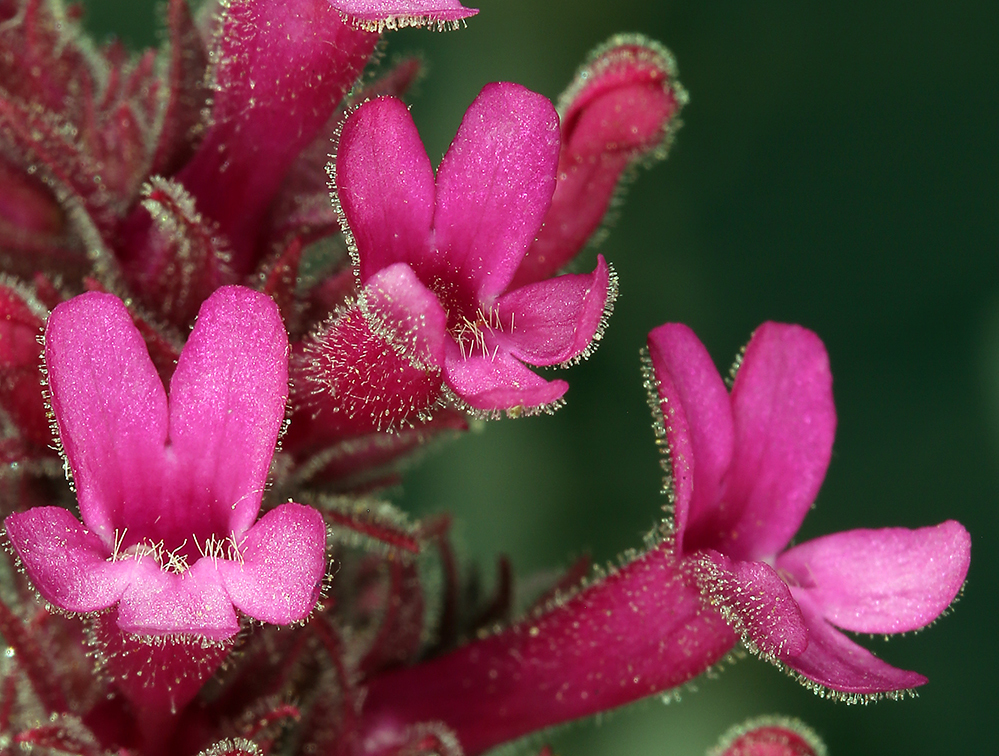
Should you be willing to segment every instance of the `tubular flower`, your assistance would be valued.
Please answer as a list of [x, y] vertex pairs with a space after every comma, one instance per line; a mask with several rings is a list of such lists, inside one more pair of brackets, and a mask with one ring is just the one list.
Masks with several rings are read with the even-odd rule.
[[180, 356], [168, 398], [143, 341], [121, 301], [109, 294], [88, 293], [55, 307], [46, 326], [45, 353], [53, 410], [69, 472], [75, 482], [82, 524], [63, 507], [37, 507], [7, 517], [6, 532], [32, 583], [48, 602], [68, 612], [90, 613], [116, 606], [117, 626], [126, 633], [144, 636], [196, 635], [215, 641], [227, 640], [240, 629], [236, 610], [263, 622], [285, 624], [304, 619], [314, 607], [325, 568], [325, 527], [314, 509], [292, 503], [280, 505], [257, 520], [269, 465], [283, 417], [287, 391], [287, 338], [275, 306], [267, 297], [242, 287], [223, 287], [205, 301], [197, 324]]
[[704, 347], [687, 327], [668, 323], [649, 334], [649, 383], [658, 436], [664, 440], [671, 472], [667, 482], [673, 512], [651, 549], [582, 587], [570, 581], [553, 600], [507, 628], [428, 662], [386, 674], [369, 685], [363, 728], [371, 743], [396, 743], [414, 722], [441, 720], [456, 733], [467, 754], [476, 754], [532, 731], [602, 711], [682, 685], [722, 660], [741, 637], [750, 648], [787, 667], [807, 685], [839, 699], [864, 700], [898, 694], [927, 681], [922, 675], [889, 667], [834, 628], [891, 634], [925, 626], [949, 607], [963, 584], [970, 558], [970, 536], [956, 521], [921, 529], [860, 530], [827, 536], [784, 551], [818, 492], [829, 461], [835, 426], [828, 359], [819, 337], [799, 326], [766, 323], [757, 330], [746, 350], [730, 395]]
[[[511, 289], [510, 283], [549, 210], [555, 188], [560, 139], [557, 113], [548, 101], [516, 84], [488, 84], [470, 107], [435, 176], [405, 104], [394, 98], [382, 98], [365, 103], [347, 119], [341, 134], [334, 180], [361, 291], [357, 302], [315, 335], [306, 352], [320, 375], [333, 377], [327, 389], [336, 396], [352, 397], [348, 415], [389, 426], [432, 408], [447, 394], [458, 406], [482, 413], [537, 411], [554, 405], [569, 387], [563, 380], [547, 381], [525, 367], [566, 364], [585, 356], [599, 337], [616, 289], [615, 278], [601, 255], [593, 274], [565, 275]], [[372, 400], [357, 399], [360, 384], [369, 387], [390, 380], [396, 388], [393, 402], [409, 395], [410, 403], [393, 404], [376, 391]], [[343, 371], [330, 370], [328, 364], [344, 363]]]
[[465, 19], [477, 13], [477, 10], [466, 8], [454, 0], [329, 0], [329, 4], [359, 26], [377, 31], [415, 26], [432, 25], [438, 29], [455, 28]]
[[784, 717], [760, 717], [746, 722], [733, 728], [723, 736], [719, 744], [708, 752], [707, 756], [826, 756], [827, 750], [824, 744], [808, 726], [798, 720]]
[[703, 345], [686, 325], [666, 324], [649, 334], [649, 353], [671, 470], [670, 481], [676, 548], [713, 604], [719, 607], [750, 649], [786, 667], [808, 686], [819, 686], [845, 699], [897, 693], [926, 683], [923, 675], [890, 667], [838, 630], [885, 634], [916, 630], [932, 622], [950, 605], [963, 585], [971, 557], [968, 531], [954, 521], [919, 529], [856, 530], [825, 536], [787, 549], [819, 490], [830, 460], [836, 422], [828, 357], [817, 335], [799, 326], [765, 322], [746, 347], [730, 395]]

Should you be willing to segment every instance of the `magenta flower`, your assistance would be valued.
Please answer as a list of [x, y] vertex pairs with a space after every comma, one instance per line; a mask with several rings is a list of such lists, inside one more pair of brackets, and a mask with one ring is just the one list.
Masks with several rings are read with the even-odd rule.
[[659, 435], [665, 437], [672, 473], [668, 481], [674, 515], [652, 548], [582, 587], [568, 580], [549, 602], [497, 634], [467, 644], [446, 655], [378, 677], [368, 687], [363, 726], [368, 742], [392, 745], [417, 722], [441, 721], [454, 731], [469, 756], [531, 732], [622, 705], [676, 687], [706, 671], [734, 647], [740, 631], [748, 646], [792, 670], [806, 685], [848, 700], [893, 696], [927, 681], [922, 675], [889, 667], [834, 628], [891, 634], [925, 626], [948, 608], [963, 584], [970, 560], [970, 536], [956, 521], [918, 530], [851, 531], [813, 540], [782, 553], [814, 499], [828, 466], [835, 425], [828, 358], [818, 336], [800, 327], [768, 323], [758, 329], [747, 348], [730, 396], [704, 347], [687, 327], [670, 323], [650, 333], [651, 368], [649, 378]]
[[75, 483], [82, 523], [61, 506], [38, 507], [7, 517], [6, 532], [34, 586], [47, 601], [66, 612], [90, 613], [117, 606], [117, 626], [126, 633], [144, 636], [198, 635], [217, 642], [232, 637], [240, 627], [237, 611], [263, 622], [285, 624], [304, 619], [313, 610], [325, 568], [325, 526], [316, 510], [293, 503], [283, 504], [257, 519], [270, 462], [283, 419], [287, 394], [287, 337], [275, 305], [263, 295], [241, 287], [223, 287], [206, 300], [171, 381], [169, 398], [123, 303], [113, 295], [88, 293], [55, 307], [46, 326], [45, 352], [52, 406], [67, 465]]
[[[550, 101], [515, 84], [490, 84], [472, 104], [435, 176], [406, 106], [396, 98], [381, 98], [365, 103], [347, 119], [341, 134], [335, 174], [336, 189], [361, 290], [357, 303], [315, 334], [305, 353], [321, 378], [312, 382], [351, 403], [343, 409], [348, 417], [373, 418], [386, 427], [432, 408], [446, 396], [457, 406], [482, 413], [533, 412], [552, 407], [569, 388], [564, 381], [543, 379], [526, 366], [566, 365], [585, 356], [598, 338], [615, 293], [615, 278], [601, 256], [593, 274], [561, 276], [512, 289], [510, 283], [552, 204], [560, 146], [558, 117]], [[370, 390], [390, 382], [394, 392]], [[329, 366], [340, 362], [347, 367], [339, 372]]]
[[434, 25], [438, 28], [455, 27], [462, 20], [476, 14], [478, 10], [466, 8], [454, 0], [329, 0], [329, 5], [363, 27], [379, 31], [410, 26]]
[[757, 330], [746, 349], [730, 395], [703, 345], [686, 325], [666, 324], [649, 334], [649, 348], [670, 459], [674, 534], [677, 552], [697, 572], [698, 582], [754, 651], [787, 667], [807, 684], [822, 686], [847, 697], [892, 693], [925, 684], [927, 678], [881, 662], [838, 630], [883, 634], [905, 632], [927, 626], [949, 606], [963, 585], [970, 561], [970, 537], [964, 528], [954, 520], [922, 529], [855, 530], [823, 537], [786, 549], [819, 491], [830, 459], [836, 423], [828, 358], [817, 335], [799, 326], [765, 323]]

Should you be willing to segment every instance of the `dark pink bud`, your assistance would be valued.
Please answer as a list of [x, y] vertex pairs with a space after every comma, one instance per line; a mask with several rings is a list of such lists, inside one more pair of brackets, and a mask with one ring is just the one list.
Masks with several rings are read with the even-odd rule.
[[665, 158], [678, 122], [676, 116], [687, 100], [687, 94], [677, 80], [676, 65], [670, 52], [657, 43], [637, 35], [615, 37], [594, 52], [589, 61], [579, 69], [575, 80], [559, 101], [562, 135], [556, 190], [544, 224], [519, 267], [512, 285], [520, 286], [550, 277], [573, 259], [603, 222], [617, 189], [629, 170], [640, 162]]

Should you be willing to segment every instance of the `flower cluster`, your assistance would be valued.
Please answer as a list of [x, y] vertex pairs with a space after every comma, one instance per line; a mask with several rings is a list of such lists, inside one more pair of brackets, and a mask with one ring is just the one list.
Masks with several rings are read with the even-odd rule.
[[[616, 275], [602, 255], [591, 272], [564, 272], [599, 228], [624, 176], [666, 155], [686, 97], [669, 52], [645, 38], [619, 35], [595, 51], [557, 104], [514, 83], [487, 84], [468, 110], [435, 172], [401, 96], [420, 73], [416, 59], [378, 67], [375, 52], [382, 32], [404, 26], [456, 27], [476, 13], [453, 0], [218, 0], [193, 13], [184, 0], [169, 0], [164, 48], [134, 56], [115, 43], [99, 48], [79, 31], [79, 9], [56, 0], [0, 0], [0, 508], [10, 559], [0, 561], [0, 747], [77, 754], [328, 754], [332, 756], [471, 756], [529, 733], [678, 687], [706, 671], [740, 642], [827, 695], [856, 701], [903, 695], [927, 680], [880, 661], [839, 631], [898, 633], [926, 626], [947, 609], [962, 587], [970, 559], [970, 536], [956, 521], [921, 529], [854, 530], [788, 547], [825, 477], [836, 425], [828, 359], [819, 337], [799, 326], [765, 323], [752, 335], [729, 392], [700, 341], [684, 325], [666, 324], [650, 333], [646, 369], [655, 426], [668, 474], [669, 514], [642, 552], [608, 573], [578, 564], [536, 596], [533, 609], [513, 616], [510, 566], [503, 561], [495, 596], [476, 596], [452, 552], [446, 516], [415, 521], [377, 496], [419, 449], [467, 430], [469, 419], [551, 412], [561, 405], [569, 384], [534, 371], [586, 359], [603, 336], [617, 291]], [[824, 746], [800, 723], [778, 719], [750, 722], [723, 740], [716, 753], [820, 754]]]

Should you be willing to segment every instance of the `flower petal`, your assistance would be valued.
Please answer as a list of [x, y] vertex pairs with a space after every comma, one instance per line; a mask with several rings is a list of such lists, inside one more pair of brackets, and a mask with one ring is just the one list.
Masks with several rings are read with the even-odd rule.
[[417, 262], [427, 257], [435, 195], [434, 172], [405, 103], [395, 98], [384, 97], [368, 101], [350, 115], [342, 129], [335, 168], [335, 181], [339, 201], [353, 237], [358, 259], [360, 280], [363, 285], [376, 272], [396, 262]]
[[46, 600], [66, 611], [88, 613], [110, 607], [120, 599], [131, 577], [133, 563], [129, 560], [117, 562], [108, 560], [110, 553], [101, 540], [62, 507], [35, 507], [25, 512], [12, 514], [5, 521], [6, 532], [33, 585]]
[[550, 204], [554, 189], [559, 146], [558, 117], [552, 104], [545, 98], [513, 83], [494, 83], [486, 86], [469, 108], [456, 135], [439, 168], [437, 179], [437, 200], [434, 226], [437, 237], [437, 267], [445, 273], [441, 280], [458, 282], [461, 305], [490, 304], [508, 285], [527, 248], [536, 235]]
[[720, 509], [712, 520], [717, 534], [718, 550], [737, 558], [752, 560], [775, 557], [791, 539], [817, 495], [830, 460], [836, 422], [828, 357], [820, 339], [813, 333], [797, 325], [765, 323], [758, 328], [746, 349], [731, 395], [736, 434], [734, 455], [722, 499], [730, 508]]
[[568, 384], [562, 380], [547, 381], [530, 370], [499, 346], [490, 356], [460, 354], [457, 343], [449, 342], [445, 366], [445, 380], [458, 397], [472, 409], [488, 412], [504, 410], [523, 410], [529, 413], [543, 409], [558, 401], [568, 389]]
[[745, 640], [766, 657], [783, 659], [802, 653], [808, 644], [808, 634], [803, 617], [788, 587], [775, 570], [765, 563], [733, 560], [713, 550], [704, 552], [696, 568], [698, 582], [713, 604], [718, 605], [735, 630], [743, 631]]
[[161, 501], [163, 449], [167, 436], [167, 401], [163, 385], [150, 359], [145, 344], [121, 300], [113, 295], [91, 292], [57, 305], [49, 318], [45, 338], [45, 359], [48, 372], [52, 406], [66, 459], [75, 480], [82, 521], [95, 532], [109, 550], [113, 546], [116, 528], [153, 521], [161, 510], [146, 503]]
[[313, 508], [289, 502], [265, 514], [246, 534], [245, 539], [239, 546], [237, 561], [218, 561], [218, 570], [226, 590], [235, 606], [254, 619], [275, 624], [287, 624], [304, 619], [315, 606], [326, 567], [325, 551], [326, 533], [322, 516]]
[[439, 369], [443, 363], [447, 338], [447, 316], [433, 292], [426, 288], [416, 276], [410, 266], [404, 263], [397, 263], [380, 271], [370, 279], [359, 300], [361, 308], [373, 329], [394, 346], [408, 361], [424, 370]]
[[465, 8], [456, 0], [329, 0], [332, 7], [351, 17], [364, 22], [396, 22], [399, 26], [422, 25], [428, 22], [436, 22], [440, 24], [458, 21], [479, 13], [476, 9]]
[[268, 470], [284, 415], [288, 389], [287, 358], [288, 338], [274, 302], [264, 295], [246, 287], [220, 287], [202, 306], [197, 323], [181, 354], [171, 384], [170, 407], [171, 459], [176, 469], [171, 488], [163, 493], [171, 500], [169, 511], [177, 523], [177, 533], [166, 531], [167, 541], [179, 542], [193, 533], [202, 540], [212, 534], [242, 534], [256, 519]]
[[713, 545], [707, 537], [713, 535], [712, 522], [719, 504], [723, 477], [731, 461], [734, 438], [734, 430], [730, 400], [721, 378], [707, 350], [691, 329], [682, 324], [668, 323], [652, 331], [648, 339], [649, 353], [656, 381], [670, 457], [674, 500], [674, 527], [681, 549], [688, 552]]
[[168, 572], [162, 569], [150, 555], [135, 559], [132, 582], [122, 597], [118, 609], [118, 627], [125, 632], [143, 636], [185, 634], [199, 635], [218, 641], [232, 637], [239, 629], [238, 620], [231, 601], [222, 584], [220, 576], [211, 558], [201, 558], [191, 568], [180, 574]]
[[795, 578], [827, 621], [839, 627], [856, 632], [875, 633], [894, 633], [915, 630], [932, 622], [951, 604], [963, 584], [970, 561], [970, 536], [958, 522], [948, 521], [937, 526], [918, 529], [892, 528], [877, 530], [856, 530], [828, 535], [796, 546], [778, 557], [777, 567]]
[[601, 333], [605, 315], [615, 293], [609, 268], [603, 256], [599, 255], [596, 269], [590, 274], [564, 275], [525, 286], [503, 295], [494, 306], [503, 330], [495, 334], [497, 341], [505, 346], [514, 357], [534, 366], [547, 366], [563, 363], [586, 354]]
[[918, 673], [897, 669], [880, 660], [868, 651], [853, 642], [823, 619], [819, 608], [812, 603], [808, 591], [800, 588], [792, 588], [791, 592], [798, 604], [808, 629], [808, 645], [804, 652], [790, 659], [782, 659], [785, 665], [807, 679], [836, 691], [847, 694], [874, 695], [910, 689], [925, 684], [928, 680]]

